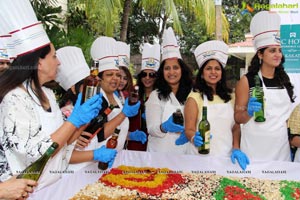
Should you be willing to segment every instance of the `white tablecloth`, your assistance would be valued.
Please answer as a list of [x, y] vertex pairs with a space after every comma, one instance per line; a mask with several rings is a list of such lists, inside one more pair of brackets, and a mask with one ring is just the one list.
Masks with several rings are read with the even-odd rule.
[[[116, 167], [120, 165], [126, 165], [142, 167], [148, 166], [155, 167], [166, 167], [179, 172], [206, 173], [215, 173], [221, 175], [228, 176], [251, 177], [278, 180], [295, 180], [300, 181], [300, 163], [284, 162], [270, 162], [266, 163], [262, 162], [256, 162], [252, 163], [247, 167], [246, 171], [242, 171], [238, 165], [239, 164], [232, 164], [230, 158], [222, 158], [209, 156], [195, 155], [177, 155], [169, 153], [168, 154], [162, 153], [154, 153], [124, 150], [119, 152], [114, 163], [113, 167]], [[97, 181], [104, 172], [97, 169], [97, 163], [94, 163], [74, 173], [68, 172], [63, 174], [61, 179], [57, 182], [32, 194], [29, 199], [40, 200], [67, 200], [73, 196], [82, 188]]]

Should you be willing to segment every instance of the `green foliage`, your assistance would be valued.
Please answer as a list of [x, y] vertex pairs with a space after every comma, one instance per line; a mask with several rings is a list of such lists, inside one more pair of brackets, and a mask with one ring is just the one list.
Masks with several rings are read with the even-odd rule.
[[185, 14], [181, 13], [180, 18], [180, 19], [183, 23], [182, 24], [183, 30], [183, 34], [179, 39], [179, 44], [181, 48], [181, 53], [189, 57], [194, 57], [193, 53], [196, 47], [200, 44], [209, 40], [212, 40], [214, 36], [212, 35], [207, 34], [204, 22], [203, 23], [199, 23], [199, 22], [195, 20], [195, 16], [191, 14]]
[[32, 0], [31, 3], [36, 13], [38, 20], [42, 22], [45, 26], [47, 32], [49, 30], [53, 27], [58, 27], [63, 24], [62, 23], [61, 19], [56, 15], [60, 14], [62, 12], [62, 8], [60, 6], [58, 7], [53, 4], [57, 1], [42, 1]]
[[130, 42], [131, 48], [131, 54], [139, 54], [140, 52], [140, 45], [146, 42], [152, 43], [153, 45], [155, 38], [156, 40], [159, 32], [159, 21], [155, 18], [157, 17], [153, 17], [146, 12], [141, 8], [139, 7], [138, 3], [132, 3], [132, 11], [131, 15], [129, 19], [128, 32], [128, 34], [129, 32], [127, 40], [129, 44]]
[[119, 31], [120, 22], [119, 13], [123, 11], [121, 5], [120, 0], [100, 0], [102, 1], [96, 0], [69, 0], [69, 2], [76, 6], [77, 9], [84, 11], [87, 18], [89, 24], [93, 32], [97, 33], [98, 36], [103, 35], [111, 37], [114, 37], [116, 31]]
[[80, 28], [70, 28], [66, 36], [67, 40], [67, 45], [76, 46], [81, 48], [85, 56], [87, 62], [88, 64], [91, 59], [90, 52], [90, 48], [94, 39], [94, 37], [88, 30]]
[[250, 13], [251, 12], [242, 13], [243, 9], [243, 3], [250, 4], [248, 5], [253, 5], [256, 3], [265, 4], [269, 4], [269, 0], [242, 0], [244, 1], [236, 0], [223, 0], [222, 3], [226, 16], [230, 25], [229, 39], [229, 43], [233, 43], [243, 41], [245, 38], [245, 34], [250, 32], [250, 28], [249, 30], [251, 20], [254, 14], [260, 11], [261, 10], [254, 10], [254, 12]]

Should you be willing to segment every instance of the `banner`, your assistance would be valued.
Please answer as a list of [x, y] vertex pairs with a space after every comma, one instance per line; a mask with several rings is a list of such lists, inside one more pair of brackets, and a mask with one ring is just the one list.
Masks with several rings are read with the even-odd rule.
[[281, 19], [281, 31], [280, 35], [281, 41], [282, 51], [285, 57], [285, 70], [289, 73], [300, 73], [300, 2], [295, 0], [270, 0], [270, 10], [275, 11], [280, 15]]
[[284, 64], [285, 70], [287, 71], [291, 81], [294, 86], [294, 94], [296, 97], [293, 107], [300, 103], [300, 0], [270, 0], [270, 10], [278, 12], [281, 18], [281, 38], [282, 50], [286, 60]]
[[300, 73], [300, 24], [291, 24], [289, 25], [281, 25], [281, 32], [280, 34], [282, 51], [285, 57], [285, 62], [284, 67], [285, 65], [285, 70], [289, 73]]

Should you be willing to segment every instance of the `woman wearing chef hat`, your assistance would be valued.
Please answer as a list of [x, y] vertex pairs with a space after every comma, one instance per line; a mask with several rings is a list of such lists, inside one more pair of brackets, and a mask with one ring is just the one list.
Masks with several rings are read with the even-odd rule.
[[[253, 38], [254, 46], [257, 50], [251, 62], [248, 73], [240, 79], [236, 87], [235, 119], [237, 123], [243, 124], [242, 128], [241, 145], [241, 150], [247, 154], [251, 160], [268, 161], [276, 160], [287, 161], [291, 160], [287, 129], [287, 120], [291, 112], [291, 106], [294, 101], [294, 96], [293, 87], [283, 66], [284, 61], [284, 57], [281, 50], [279, 32], [280, 34], [280, 17], [276, 12], [262, 11], [255, 15], [251, 21], [250, 28]], [[254, 122], [253, 112], [260, 110], [262, 105], [252, 98], [248, 98], [252, 96], [252, 91], [255, 85], [254, 78], [258, 74], [264, 94], [264, 102], [265, 122]]]
[[101, 90], [100, 90], [104, 98], [108, 105], [114, 105], [114, 108], [107, 118], [108, 121], [104, 124], [104, 127], [97, 136], [98, 137], [93, 138], [87, 148], [98, 148], [102, 144], [106, 144], [107, 138], [108, 140], [114, 131], [116, 127], [121, 130], [119, 134], [117, 150], [122, 150], [124, 146], [127, 136], [129, 124], [128, 116], [129, 117], [135, 116], [138, 112], [140, 105], [140, 101], [133, 105], [128, 105], [128, 98], [125, 99], [124, 107], [121, 101], [115, 93], [119, 86], [121, 75], [118, 63], [119, 61], [117, 47], [116, 49], [117, 42], [113, 38], [109, 37], [101, 36], [96, 39], [93, 43], [91, 49], [91, 55], [94, 60], [99, 60], [98, 76], [100, 80]]
[[57, 56], [60, 62], [61, 63], [56, 76], [56, 82], [63, 88], [65, 92], [61, 99], [59, 103], [62, 111], [64, 115], [68, 117], [71, 113], [74, 105], [75, 105], [77, 98], [80, 92], [82, 92], [84, 79], [90, 74], [90, 69], [85, 59], [82, 51], [80, 48], [73, 46], [66, 46], [61, 48], [56, 51]]
[[146, 120], [148, 132], [149, 133], [147, 151], [160, 152], [169, 152], [181, 154], [185, 154], [187, 145], [178, 146], [174, 143], [184, 129], [183, 125], [174, 124], [172, 114], [179, 108], [183, 114], [184, 103], [192, 87], [192, 76], [191, 71], [183, 61], [179, 49], [175, 35], [172, 28], [169, 28], [164, 31], [162, 45], [161, 43], [162, 51], [162, 60], [159, 68], [157, 72], [158, 76], [155, 83], [155, 90], [151, 93], [149, 98], [146, 103]]
[[[147, 129], [145, 114], [145, 104], [154, 88], [154, 84], [156, 80], [157, 76], [157, 71], [159, 67], [161, 54], [160, 53], [160, 44], [153, 44], [146, 43], [143, 45], [142, 56], [142, 64], [140, 73], [137, 76], [137, 86], [139, 86], [139, 95], [141, 103], [140, 111], [138, 115], [129, 119], [130, 123], [129, 131], [144, 131], [146, 140], [148, 136]], [[143, 142], [137, 141], [129, 140], [127, 144], [127, 149], [131, 150], [146, 151], [147, 149], [147, 141], [142, 141]]]
[[[51, 171], [63, 171], [67, 168], [74, 146], [70, 144], [79, 136], [80, 132], [75, 132], [78, 128], [87, 123], [96, 116], [100, 109], [102, 100], [100, 95], [96, 95], [80, 106], [80, 98], [69, 118], [64, 123], [61, 112], [56, 102], [55, 96], [51, 89], [45, 87], [44, 84], [50, 81], [55, 80], [57, 71], [60, 64], [53, 45], [49, 40], [47, 35], [41, 23], [37, 21], [33, 8], [28, 0], [21, 0], [19, 1], [0, 1], [0, 6], [2, 10], [0, 13], [1, 32], [11, 33], [13, 41], [15, 59], [9, 69], [4, 72], [0, 75], [0, 114], [0, 138], [1, 136], [0, 149], [6, 153], [0, 155], [0, 169], [1, 171], [0, 180], [3, 181], [16, 174], [24, 170], [25, 168], [43, 155], [53, 142], [59, 143], [59, 147], [56, 151], [55, 155], [49, 160], [38, 182], [38, 186], [37, 190], [50, 184], [56, 181], [61, 177], [61, 173], [51, 173]], [[115, 158], [116, 152], [112, 152], [111, 158]], [[88, 155], [93, 159], [93, 151]]]
[[[176, 142], [176, 144], [180, 145], [190, 141], [188, 151], [188, 153], [194, 154], [198, 154], [198, 147], [202, 145], [203, 140], [197, 128], [202, 117], [202, 112], [203, 106], [207, 106], [207, 116], [211, 126], [210, 128], [213, 138], [210, 142], [210, 155], [229, 157], [233, 153], [233, 159], [237, 159], [241, 167], [245, 169], [248, 162], [247, 156], [240, 151], [239, 148], [240, 126], [234, 122], [234, 97], [231, 89], [227, 87], [225, 69], [228, 57], [228, 46], [223, 41], [213, 40], [201, 44], [196, 48], [194, 53], [199, 69], [193, 91], [189, 95], [184, 109], [185, 127], [185, 135], [183, 134]], [[235, 135], [239, 139], [233, 140]], [[232, 146], [235, 149], [232, 151]]]

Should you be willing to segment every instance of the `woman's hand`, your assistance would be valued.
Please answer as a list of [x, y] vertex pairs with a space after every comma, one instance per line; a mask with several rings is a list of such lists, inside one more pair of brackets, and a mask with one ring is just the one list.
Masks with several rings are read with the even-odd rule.
[[37, 182], [32, 180], [26, 179], [16, 179], [16, 177], [15, 176], [2, 183], [0, 183], [0, 199], [25, 199], [28, 197], [28, 193], [32, 193], [33, 191], [33, 187], [37, 185]]
[[81, 135], [78, 138], [75, 145], [76, 148], [82, 149], [88, 146], [90, 142], [90, 139], [88, 139], [82, 136], [88, 136], [86, 137], [91, 138], [92, 136], [92, 134], [88, 132], [83, 131]]

